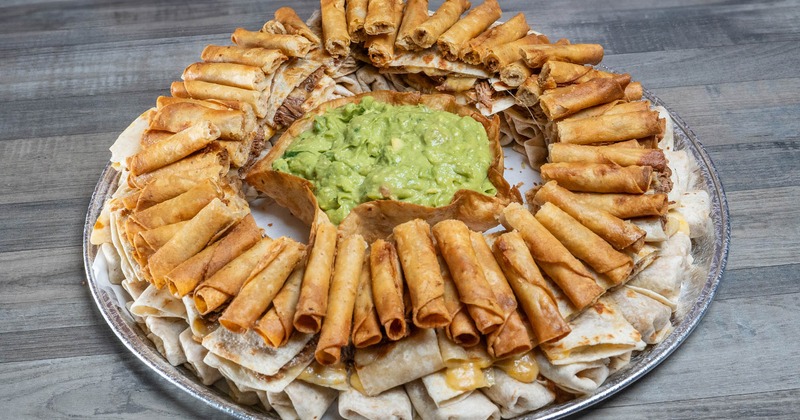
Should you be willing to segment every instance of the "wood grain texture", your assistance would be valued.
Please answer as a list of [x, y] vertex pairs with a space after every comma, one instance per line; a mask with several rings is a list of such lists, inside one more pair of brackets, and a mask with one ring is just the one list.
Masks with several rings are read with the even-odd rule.
[[[31, 1], [11, 0], [0, 4], [0, 219], [0, 403], [3, 418], [217, 418], [221, 416], [160, 378], [127, 352], [106, 325], [94, 305], [84, 279], [81, 252], [81, 228], [91, 193], [109, 156], [108, 148], [121, 130], [154, 102], [209, 43], [226, 43], [235, 27], [258, 29], [284, 1], [274, 0], [168, 2], [119, 0], [104, 2], [95, 0]], [[800, 206], [800, 76], [800, 1], [618, 0], [553, 2], [501, 0], [505, 19], [522, 10], [533, 27], [555, 39], [602, 43], [606, 49], [605, 65], [630, 73], [669, 105], [698, 135], [714, 161], [727, 192], [732, 222], [732, 244], [728, 267], [711, 310], [690, 338], [664, 363], [629, 388], [578, 417], [595, 418], [796, 418], [800, 408], [800, 313], [795, 306], [800, 294]], [[291, 2], [303, 18], [319, 6], [315, 0]]]

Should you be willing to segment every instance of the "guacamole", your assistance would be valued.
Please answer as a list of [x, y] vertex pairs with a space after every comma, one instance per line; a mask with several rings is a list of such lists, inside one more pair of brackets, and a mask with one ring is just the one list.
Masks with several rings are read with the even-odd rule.
[[320, 207], [335, 224], [339, 224], [354, 206], [367, 201], [388, 199], [435, 207], [449, 204], [457, 190], [466, 189], [490, 195], [496, 195], [496, 190], [486, 175], [493, 158], [486, 132], [482, 124], [472, 118], [430, 109], [424, 106], [394, 106], [376, 101], [371, 97], [364, 97], [358, 105], [352, 103], [326, 112], [316, 118], [311, 129], [301, 134], [273, 164], [273, 169], [303, 178], [311, 182]]

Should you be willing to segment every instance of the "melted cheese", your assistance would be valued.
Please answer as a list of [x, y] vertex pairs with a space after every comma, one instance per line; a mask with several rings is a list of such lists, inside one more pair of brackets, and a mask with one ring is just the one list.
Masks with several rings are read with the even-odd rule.
[[521, 355], [514, 356], [510, 358], [504, 359], [496, 362], [494, 366], [500, 369], [513, 378], [524, 383], [531, 383], [536, 380], [539, 372], [538, 366], [533, 356], [532, 351]]
[[347, 378], [347, 371], [343, 363], [340, 363], [329, 366], [324, 366], [315, 362], [306, 367], [306, 368], [297, 378], [306, 382], [330, 388], [341, 389], [343, 385], [346, 386]]

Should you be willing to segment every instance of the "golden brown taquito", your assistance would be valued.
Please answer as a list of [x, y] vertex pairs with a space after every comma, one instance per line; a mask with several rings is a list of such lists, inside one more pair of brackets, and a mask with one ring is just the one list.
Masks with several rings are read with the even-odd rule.
[[259, 67], [266, 74], [271, 74], [284, 62], [289, 58], [278, 49], [270, 49], [257, 47], [225, 46], [207, 45], [201, 53], [201, 59], [206, 62], [221, 63], [235, 63]]
[[555, 44], [551, 45], [527, 45], [521, 47], [522, 55], [529, 67], [534, 68], [542, 68], [545, 63], [550, 60], [567, 62], [577, 64], [597, 64], [602, 60], [604, 51], [602, 45], [598, 44], [574, 44], [564, 45]]
[[346, 57], [350, 52], [350, 44], [351, 40], [348, 31], [348, 27], [345, 12], [345, 0], [320, 0], [322, 26], [323, 34], [324, 48], [332, 57]]
[[412, 40], [417, 46], [424, 49], [432, 46], [440, 36], [458, 21], [461, 14], [471, 7], [471, 3], [467, 0], [446, 0], [436, 11], [432, 16], [413, 29]]
[[210, 178], [199, 183], [185, 192], [170, 199], [164, 201], [132, 214], [130, 219], [141, 226], [146, 230], [191, 219], [209, 203], [214, 199], [222, 196], [222, 191], [217, 183]]
[[[180, 103], [187, 104], [185, 103], [198, 105], [215, 110], [230, 110], [234, 109], [230, 105], [234, 102], [214, 100], [206, 100], [187, 98], [178, 98], [170, 96], [162, 96], [157, 97], [156, 104], [157, 110], [160, 110], [166, 106]], [[153, 115], [150, 119], [150, 125], [153, 125], [152, 121], [155, 116]], [[149, 128], [149, 130], [153, 130], [155, 128]]]
[[560, 61], [548, 60], [542, 67], [539, 80], [540, 86], [544, 89], [553, 89], [557, 87], [577, 83], [583, 83], [598, 78], [612, 78], [616, 79], [624, 89], [630, 82], [630, 75], [611, 73], [595, 69], [589, 66]]
[[200, 282], [210, 277], [261, 239], [262, 233], [251, 214], [247, 214], [228, 231], [223, 238], [216, 242], [217, 247], [209, 254], [201, 256], [199, 254], [172, 270], [166, 277], [167, 285], [171, 293], [180, 298], [193, 291]]
[[170, 88], [170, 93], [173, 97], [184, 98], [190, 98], [190, 96], [184, 85], [183, 81], [176, 81], [171, 83]]
[[483, 234], [476, 232], [470, 232], [470, 239], [478, 261], [483, 270], [485, 276], [493, 291], [504, 314], [504, 322], [499, 328], [487, 336], [487, 350], [492, 357], [503, 358], [513, 354], [529, 351], [532, 347], [531, 338], [528, 333], [524, 322], [517, 312], [517, 299], [504, 274], [497, 262]]
[[240, 141], [248, 138], [255, 130], [256, 126], [254, 115], [239, 110], [225, 109], [210, 109], [211, 102], [202, 101], [209, 105], [202, 105], [198, 103], [182, 102], [174, 102], [160, 107], [150, 121], [150, 130], [161, 130], [175, 133], [184, 130], [199, 121], [207, 121], [214, 124], [220, 131], [220, 138]]
[[479, 35], [501, 16], [502, 12], [497, 0], [485, 0], [482, 4], [471, 10], [464, 18], [459, 20], [443, 33], [437, 40], [437, 44], [442, 55], [449, 60], [457, 60], [461, 54], [462, 47], [469, 41]]
[[364, 27], [368, 11], [369, 0], [350, 0], [346, 2], [346, 17], [348, 28], [348, 32], [352, 42], [359, 43], [365, 41], [367, 37]]
[[229, 330], [238, 333], [242, 333], [248, 330], [256, 320], [260, 318], [282, 287], [297, 264], [304, 256], [305, 246], [287, 237], [281, 237], [271, 243], [265, 257], [259, 261], [248, 278], [219, 319], [219, 323]]
[[499, 77], [502, 82], [511, 87], [519, 87], [532, 73], [532, 71], [523, 60], [518, 60], [500, 69]]
[[658, 171], [665, 171], [667, 167], [667, 161], [663, 150], [659, 149], [642, 149], [601, 146], [576, 145], [560, 143], [549, 144], [549, 158], [551, 163], [570, 162], [601, 163], [618, 165], [619, 166], [649, 166]]
[[388, 338], [394, 342], [409, 334], [405, 318], [403, 295], [403, 276], [397, 251], [392, 243], [380, 239], [371, 244], [370, 251], [371, 285], [373, 294], [373, 299], [378, 316]]
[[255, 32], [246, 30], [242, 28], [237, 28], [231, 36], [232, 43], [242, 47], [256, 47], [268, 49], [276, 49], [288, 57], [305, 57], [310, 50], [314, 48], [314, 44], [303, 36], [290, 34], [273, 34], [262, 32]]
[[151, 229], [138, 232], [133, 241], [134, 249], [134, 255], [141, 257], [140, 265], [146, 265], [146, 260], [156, 251], [169, 241], [188, 221], [184, 221], [161, 226]]
[[612, 164], [574, 162], [562, 162], [560, 163], [548, 163], [541, 166], [540, 171], [542, 178], [545, 182], [552, 180], [557, 181], [560, 186], [571, 191], [606, 193], [619, 193], [642, 194], [648, 190], [652, 181], [653, 169], [649, 166], [629, 166], [623, 167]]
[[549, 39], [543, 35], [532, 34], [511, 42], [497, 45], [488, 49], [482, 61], [490, 71], [497, 72], [502, 68], [522, 58], [521, 47], [549, 43]]
[[604, 79], [600, 78], [590, 80], [586, 82], [549, 90], [542, 94], [539, 100], [540, 108], [550, 120], [557, 120], [576, 113], [581, 110], [620, 99], [624, 98], [624, 90], [615, 79]]
[[556, 123], [556, 131], [559, 141], [563, 143], [584, 144], [614, 142], [632, 139], [638, 139], [663, 133], [664, 120], [659, 118], [658, 111], [644, 111], [630, 112], [618, 114], [607, 114], [586, 118], [565, 120]]
[[201, 149], [219, 137], [220, 131], [215, 125], [209, 122], [199, 122], [149, 148], [146, 148], [127, 158], [127, 166], [134, 176], [149, 172], [180, 160]]
[[272, 239], [264, 237], [252, 247], [227, 264], [213, 275], [196, 287], [193, 297], [197, 308], [201, 315], [205, 315], [216, 310], [238, 293], [243, 284], [260, 261], [268, 256]]
[[627, 219], [639, 217], [658, 216], [662, 216], [666, 215], [669, 207], [669, 202], [667, 194], [663, 193], [647, 194], [609, 194], [587, 193], [575, 193], [574, 196], [577, 200], [585, 205], [595, 207], [604, 210], [617, 217], [623, 219]]
[[[142, 135], [140, 139], [140, 143], [141, 149], [148, 148], [170, 137], [175, 134], [175, 132], [158, 130], [153, 130], [147, 129]], [[190, 99], [178, 98], [184, 100], [194, 100]], [[193, 119], [192, 123], [196, 122]]]
[[188, 191], [195, 186], [199, 184], [201, 180], [188, 178], [175, 175], [155, 178], [143, 186], [136, 198], [136, 203], [134, 207], [137, 212], [142, 211], [154, 205], [176, 197]]
[[304, 333], [315, 333], [319, 332], [328, 307], [328, 294], [336, 251], [337, 231], [336, 226], [325, 220], [317, 225], [313, 243], [310, 250], [307, 266], [304, 276], [296, 312], [294, 316], [294, 328]]
[[551, 203], [544, 203], [534, 217], [546, 228], [575, 256], [585, 262], [597, 272], [608, 277], [614, 285], [618, 285], [627, 280], [633, 269], [633, 261], [629, 256], [617, 251], [607, 242], [568, 214]]
[[415, 325], [421, 328], [428, 328], [443, 327], [450, 324], [451, 318], [444, 303], [444, 285], [436, 255], [436, 251], [430, 233], [430, 226], [424, 220], [416, 219], [394, 227], [393, 233], [397, 244], [397, 249], [409, 291], [409, 296], [412, 303], [412, 318]]
[[182, 76], [183, 80], [198, 80], [246, 89], [253, 90], [264, 90], [268, 85], [267, 79], [263, 71], [258, 67], [233, 63], [193, 63], [185, 69]]
[[422, 49], [412, 41], [413, 32], [417, 27], [428, 19], [428, 0], [409, 0], [406, 5], [403, 15], [402, 23], [399, 28], [395, 43], [396, 46], [408, 51]]
[[538, 82], [538, 74], [532, 74], [517, 88], [517, 101], [522, 105], [526, 107], [532, 107], [538, 104], [539, 99], [543, 91]]
[[440, 261], [440, 266], [442, 275], [444, 282], [444, 291], [445, 305], [452, 320], [444, 329], [445, 333], [450, 340], [466, 349], [480, 343], [480, 334], [466, 307], [461, 301], [456, 287], [445, 261]]
[[[398, 7], [395, 0], [370, 0], [368, 4], [368, 9], [364, 24], [364, 30], [367, 35], [381, 35], [385, 34], [396, 33], [400, 24], [396, 16]], [[400, 1], [399, 12], [402, 19], [402, 1]]]
[[368, 37], [364, 45], [373, 64], [379, 67], [387, 67], [394, 58], [394, 46], [397, 33], [396, 29], [400, 24], [403, 12], [403, 0], [390, 0], [383, 6], [387, 8], [384, 14], [390, 19], [395, 28], [390, 32]]
[[628, 84], [625, 88], [625, 100], [630, 101], [637, 101], [642, 99], [643, 93], [643, 88], [641, 82], [633, 82]]
[[567, 335], [570, 331], [570, 327], [560, 314], [557, 304], [532, 257], [521, 234], [517, 230], [500, 235], [493, 245], [494, 255], [502, 268], [524, 311], [532, 327], [536, 340], [536, 344], [557, 340]]
[[304, 37], [314, 44], [319, 45], [321, 44], [321, 40], [304, 22], [291, 7], [281, 7], [275, 11], [274, 16], [276, 21], [280, 22], [289, 34], [300, 35]]
[[349, 343], [351, 332], [351, 327], [358, 285], [364, 262], [367, 244], [361, 235], [356, 234], [348, 237], [341, 238], [337, 246], [337, 252], [328, 300], [328, 310], [322, 325], [320, 336], [315, 353], [315, 358], [321, 365], [330, 365], [338, 362], [341, 358], [341, 349]]
[[446, 220], [436, 224], [432, 230], [442, 255], [446, 262], [458, 291], [461, 302], [465, 304], [479, 331], [483, 334], [487, 334], [497, 329], [504, 322], [504, 314], [490, 285], [487, 281], [473, 249], [470, 237], [470, 230], [463, 222], [455, 220]]
[[378, 343], [382, 340], [382, 335], [380, 325], [376, 311], [374, 301], [374, 297], [371, 285], [370, 257], [366, 256], [362, 266], [357, 289], [354, 309], [353, 314], [352, 339], [353, 345], [357, 348], [362, 348], [374, 345]]
[[563, 121], [592, 117], [603, 115], [610, 115], [634, 112], [648, 111], [650, 108], [650, 104], [648, 101], [630, 102], [626, 102], [622, 100], [618, 100], [582, 110], [564, 119]]
[[214, 99], [243, 102], [249, 104], [259, 118], [263, 118], [266, 114], [267, 100], [270, 93], [256, 90], [245, 89], [214, 83], [197, 80], [186, 80], [183, 84], [190, 97], [197, 99]]
[[205, 248], [212, 238], [235, 222], [235, 215], [219, 198], [215, 198], [201, 210], [169, 241], [151, 256], [148, 262], [149, 269], [155, 286], [159, 288], [163, 287], [166, 281], [165, 276], [173, 269]]
[[174, 175], [201, 180], [206, 179], [219, 179], [220, 176], [227, 173], [230, 168], [230, 160], [227, 153], [219, 149], [213, 149], [203, 153], [196, 153], [169, 165], [138, 176], [129, 175], [128, 180], [128, 185], [134, 188], [141, 188], [149, 182], [156, 178]]
[[504, 23], [487, 30], [478, 36], [468, 41], [461, 49], [460, 58], [469, 64], [478, 65], [482, 63], [485, 56], [490, 48], [517, 40], [525, 36], [530, 28], [526, 22], [524, 14], [520, 13]]
[[253, 326], [253, 330], [261, 336], [265, 343], [273, 347], [280, 347], [286, 344], [294, 331], [293, 324], [294, 315], [300, 292], [300, 288], [305, 268], [302, 260], [290, 275], [281, 289], [272, 302], [272, 308]]
[[511, 203], [503, 212], [501, 219], [502, 224], [508, 229], [514, 229], [518, 230], [528, 247], [531, 254], [538, 264], [561, 289], [577, 309], [582, 309], [595, 301], [604, 291], [596, 282], [592, 275], [585, 266], [572, 255], [531, 213], [518, 203]]
[[635, 251], [641, 248], [644, 244], [645, 232], [634, 224], [625, 221], [599, 208], [584, 204], [577, 199], [575, 194], [551, 181], [542, 186], [535, 194], [534, 201], [540, 205], [546, 202], [551, 202], [569, 214], [608, 242], [618, 250], [622, 250], [630, 247]]

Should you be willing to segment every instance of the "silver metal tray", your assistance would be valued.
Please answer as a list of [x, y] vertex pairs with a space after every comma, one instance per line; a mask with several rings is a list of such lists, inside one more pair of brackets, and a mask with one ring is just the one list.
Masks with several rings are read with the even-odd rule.
[[[699, 167], [700, 187], [708, 191], [711, 201], [711, 216], [713, 227], [705, 237], [696, 239], [693, 254], [696, 262], [706, 274], [700, 285], [690, 294], [681, 296], [684, 311], [679, 310], [673, 322], [675, 329], [663, 342], [649, 348], [635, 356], [627, 367], [613, 375], [593, 394], [533, 412], [519, 418], [532, 419], [554, 419], [577, 413], [619, 392], [652, 370], [680, 346], [699, 323], [710, 305], [719, 283], [727, 261], [730, 239], [729, 213], [724, 192], [713, 163], [694, 134], [680, 118], [670, 111], [674, 124], [675, 148], [687, 150]], [[148, 367], [190, 395], [219, 410], [236, 418], [277, 418], [273, 413], [267, 413], [254, 407], [238, 405], [226, 395], [216, 389], [204, 385], [187, 369], [172, 366], [161, 356], [142, 330], [125, 315], [117, 304], [114, 296], [100, 287], [91, 268], [98, 249], [89, 240], [94, 223], [101, 211], [104, 203], [115, 191], [119, 175], [109, 164], [104, 169], [94, 191], [89, 206], [84, 227], [83, 244], [85, 272], [91, 292], [97, 306], [104, 318], [121, 342]], [[667, 107], [657, 98], [645, 90], [645, 98], [650, 100], [654, 105]]]

